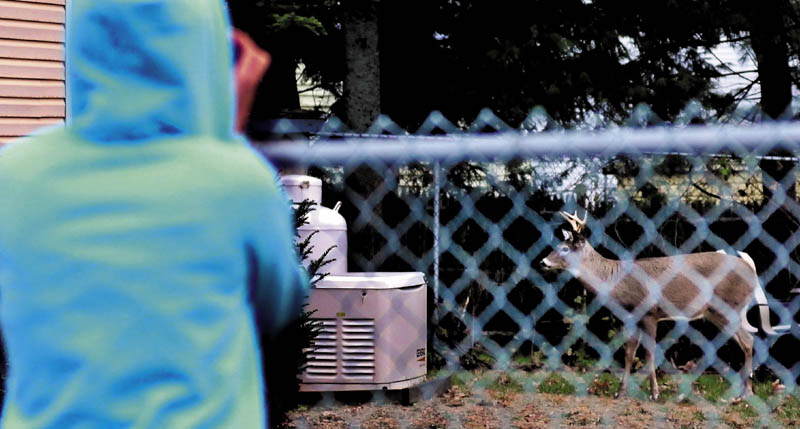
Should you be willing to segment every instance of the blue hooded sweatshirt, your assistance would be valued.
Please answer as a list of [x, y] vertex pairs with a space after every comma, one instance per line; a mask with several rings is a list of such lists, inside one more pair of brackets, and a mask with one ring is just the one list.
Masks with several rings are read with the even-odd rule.
[[0, 152], [0, 317], [9, 363], [2, 428], [259, 428], [265, 426], [264, 393], [253, 306], [264, 306], [263, 331], [274, 332], [298, 314], [307, 286], [295, 254], [288, 205], [277, 185], [274, 172], [233, 130], [232, 53], [226, 11], [221, 0], [72, 0], [68, 2], [66, 51], [68, 120], [66, 126], [12, 143]]

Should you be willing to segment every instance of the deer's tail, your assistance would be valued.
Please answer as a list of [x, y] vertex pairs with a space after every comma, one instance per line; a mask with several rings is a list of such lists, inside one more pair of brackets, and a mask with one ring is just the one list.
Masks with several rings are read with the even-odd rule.
[[746, 253], [741, 251], [737, 251], [738, 256], [742, 259], [743, 259], [746, 264], [752, 269], [755, 274], [757, 274], [755, 264], [752, 258]]
[[[756, 279], [755, 282], [753, 294], [756, 301], [760, 309], [767, 309], [767, 299], [763, 289], [758, 279], [758, 276], [754, 261], [749, 254], [741, 251], [736, 251], [739, 256], [752, 270]], [[747, 317], [747, 310], [749, 309], [749, 305], [745, 305], [741, 311], [741, 315], [742, 327], [746, 330], [752, 333], [757, 333], [758, 329], [749, 324]], [[767, 310], [766, 316], [768, 321], [769, 314]]]
[[[754, 261], [749, 254], [741, 251], [737, 251], [738, 256], [750, 267], [754, 275], [755, 280], [753, 296], [760, 308], [763, 303], [766, 309], [767, 302], [766, 296], [758, 279], [757, 272]], [[758, 329], [752, 326], [747, 319], [747, 312], [750, 306], [749, 302], [744, 305], [740, 311], [740, 318], [742, 327], [747, 331], [751, 333], [757, 333]], [[725, 254], [725, 250], [719, 250], [716, 252]]]

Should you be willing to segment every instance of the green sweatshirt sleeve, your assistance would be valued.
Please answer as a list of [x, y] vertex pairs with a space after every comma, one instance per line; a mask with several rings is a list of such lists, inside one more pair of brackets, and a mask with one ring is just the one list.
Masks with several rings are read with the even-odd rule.
[[250, 286], [251, 296], [260, 330], [264, 334], [273, 335], [299, 316], [304, 301], [307, 295], [309, 283], [305, 271], [298, 262], [294, 242], [294, 233], [290, 210], [285, 196], [275, 184], [274, 173], [272, 173], [272, 186], [261, 188], [263, 193], [252, 223], [247, 241], [250, 263]]

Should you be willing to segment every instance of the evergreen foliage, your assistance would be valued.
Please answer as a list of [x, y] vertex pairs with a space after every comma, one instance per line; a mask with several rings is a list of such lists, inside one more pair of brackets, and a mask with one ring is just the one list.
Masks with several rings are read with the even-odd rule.
[[[764, 111], [776, 118], [799, 80], [796, 64], [800, 59], [800, 2], [793, 0], [756, 3], [739, 0], [641, 1], [628, 0], [495, 2], [483, 0], [381, 0], [376, 18], [379, 27], [380, 85], [374, 88], [380, 92], [381, 110], [406, 130], [415, 130], [432, 110], [438, 110], [455, 123], [468, 123], [486, 106], [514, 126], [520, 125], [535, 106], [542, 106], [560, 124], [570, 127], [593, 115], [621, 124], [634, 106], [646, 102], [664, 121], [672, 121], [689, 100], [698, 100], [718, 117], [725, 117], [744, 100], [761, 102]], [[341, 86], [348, 72], [343, 33], [344, 16], [359, 2], [311, 1], [306, 2], [229, 0], [235, 24], [250, 32], [279, 62], [304, 63], [306, 76], [341, 99], [344, 95]], [[724, 44], [733, 45], [742, 57], [756, 61], [758, 78], [733, 70], [716, 59], [709, 50]], [[715, 87], [715, 78], [737, 74], [753, 82], [734, 87]], [[781, 82], [775, 98], [755, 90], [765, 83]], [[272, 91], [256, 103], [285, 103], [275, 109], [292, 109]], [[289, 72], [277, 87], [290, 87], [296, 93], [295, 76]], [[348, 123], [343, 111], [334, 107], [334, 114]], [[266, 80], [279, 79], [277, 71]]]
[[[309, 311], [306, 305], [297, 319], [273, 337], [261, 335], [264, 377], [267, 388], [267, 395], [269, 419], [273, 426], [277, 426], [286, 420], [286, 413], [298, 405], [300, 377], [308, 361], [308, 355], [313, 346], [313, 341], [319, 331], [319, 327], [313, 320], [313, 311]], [[320, 271], [323, 267], [331, 262], [327, 257], [333, 246], [324, 252], [319, 258], [309, 261], [307, 272], [312, 286], [328, 274]], [[308, 215], [314, 208], [314, 203], [308, 199], [294, 206], [295, 229], [308, 223]], [[297, 253], [301, 261], [308, 261], [313, 249], [310, 240], [314, 232], [304, 240], [297, 242]]]

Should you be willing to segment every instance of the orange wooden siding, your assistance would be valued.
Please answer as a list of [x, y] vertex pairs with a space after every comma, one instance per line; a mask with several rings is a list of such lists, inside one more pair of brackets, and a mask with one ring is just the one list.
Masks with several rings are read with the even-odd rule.
[[0, 0], [0, 144], [28, 134], [41, 127], [64, 122], [65, 117], [65, 77], [63, 48], [65, 17], [65, 0]]

